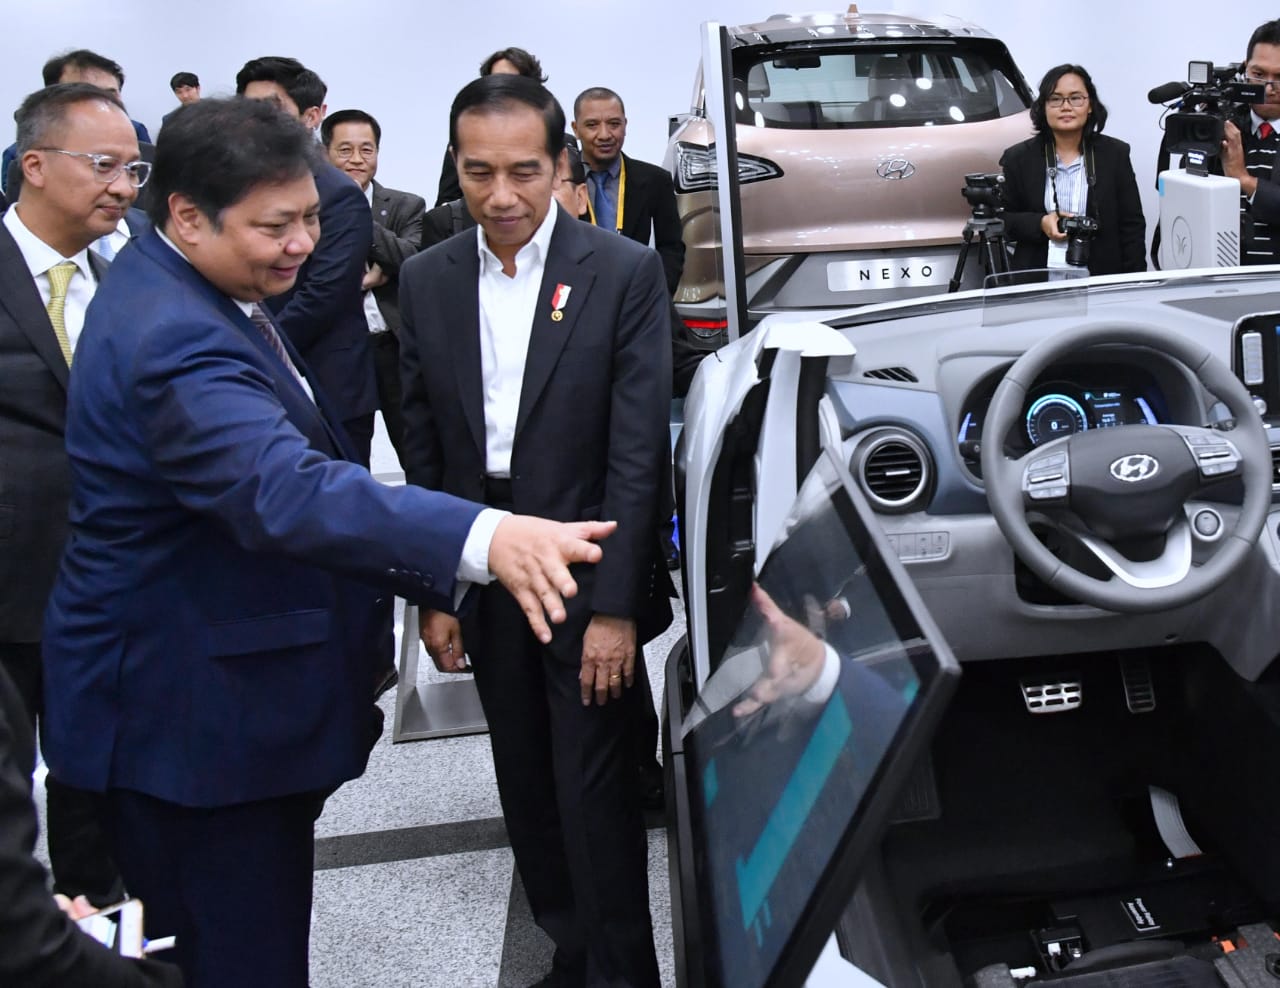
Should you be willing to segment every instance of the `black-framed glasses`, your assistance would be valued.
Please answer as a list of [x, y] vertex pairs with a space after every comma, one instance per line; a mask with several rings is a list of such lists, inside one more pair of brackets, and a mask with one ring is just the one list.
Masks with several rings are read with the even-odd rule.
[[142, 188], [150, 176], [152, 164], [142, 160], [124, 162], [116, 156], [97, 153], [80, 152], [50, 147], [40, 147], [33, 150], [63, 154], [88, 160], [95, 179], [104, 184], [110, 184], [123, 172], [127, 173], [130, 184], [135, 188]]
[[1075, 108], [1080, 108], [1087, 102], [1088, 98], [1087, 94], [1076, 93], [1068, 96], [1064, 96], [1056, 94], [1050, 96], [1045, 100], [1048, 107], [1056, 109], [1060, 108], [1066, 103]]

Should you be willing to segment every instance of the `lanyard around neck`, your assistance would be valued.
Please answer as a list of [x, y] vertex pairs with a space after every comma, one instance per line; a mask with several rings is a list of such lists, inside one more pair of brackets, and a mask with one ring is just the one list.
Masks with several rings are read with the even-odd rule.
[[[624, 222], [626, 183], [626, 170], [625, 157], [620, 155], [620, 163], [616, 218], [616, 232], [621, 233]], [[598, 225], [592, 196], [588, 196], [588, 211], [592, 225]]]

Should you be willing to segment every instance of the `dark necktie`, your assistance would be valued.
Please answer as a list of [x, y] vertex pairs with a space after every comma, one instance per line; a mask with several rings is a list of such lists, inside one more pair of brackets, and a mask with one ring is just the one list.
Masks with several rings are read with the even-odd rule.
[[1258, 128], [1258, 137], [1263, 140], [1270, 138], [1274, 132], [1272, 125], [1268, 121], [1263, 121]]
[[254, 303], [250, 315], [251, 321], [283, 364], [297, 380], [301, 381], [301, 376], [286, 351], [275, 327], [265, 309], [259, 303]]
[[598, 227], [612, 231], [616, 230], [616, 211], [612, 207], [607, 194], [607, 185], [611, 176], [609, 172], [592, 172], [595, 182], [594, 206], [596, 223]]

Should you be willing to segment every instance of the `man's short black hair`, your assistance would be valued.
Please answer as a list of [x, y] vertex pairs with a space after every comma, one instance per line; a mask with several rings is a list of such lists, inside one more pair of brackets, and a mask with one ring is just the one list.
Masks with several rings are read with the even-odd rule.
[[85, 69], [95, 69], [113, 75], [119, 87], [123, 89], [125, 78], [121, 65], [88, 49], [79, 49], [66, 52], [53, 57], [46, 62], [42, 70], [43, 83], [47, 86], [59, 83], [66, 68]]
[[249, 60], [236, 75], [236, 95], [243, 95], [250, 82], [272, 82], [278, 84], [296, 105], [300, 114], [313, 107], [323, 107], [328, 88], [318, 75], [292, 57], [267, 56]]
[[1251, 62], [1255, 47], [1259, 44], [1275, 45], [1280, 46], [1280, 19], [1264, 22], [1253, 32], [1248, 45], [1245, 63]]
[[586, 89], [577, 96], [574, 102], [574, 116], [575, 120], [579, 115], [582, 103], [593, 100], [613, 100], [618, 102], [621, 111], [625, 117], [625, 105], [618, 93], [606, 87], [597, 86]]
[[27, 151], [43, 145], [50, 131], [64, 121], [69, 108], [80, 103], [94, 101], [106, 102], [124, 112], [124, 106], [114, 94], [86, 83], [75, 82], [55, 84], [36, 91], [25, 98], [15, 114], [17, 126], [17, 153], [20, 158]]
[[509, 47], [493, 53], [482, 62], [479, 73], [481, 77], [491, 75], [497, 62], [504, 60], [509, 62], [516, 68], [519, 75], [536, 81], [545, 85], [547, 79], [539, 60], [533, 55], [524, 49], [516, 47]]
[[1048, 141], [1053, 141], [1045, 112], [1047, 102], [1059, 80], [1067, 74], [1075, 74], [1084, 81], [1089, 101], [1089, 113], [1081, 137], [1082, 144], [1095, 134], [1102, 131], [1108, 116], [1108, 111], [1100, 99], [1091, 76], [1082, 66], [1075, 64], [1063, 64], [1050, 69], [1041, 80], [1037, 97], [1031, 108], [1031, 119], [1035, 132]]
[[182, 87], [189, 87], [198, 88], [200, 84], [199, 78], [195, 73], [187, 71], [182, 71], [173, 75], [170, 81], [170, 88], [174, 91]]
[[450, 144], [456, 153], [458, 149], [458, 119], [463, 113], [474, 112], [483, 114], [508, 112], [520, 105], [528, 106], [542, 115], [546, 130], [546, 150], [554, 163], [564, 146], [565, 117], [563, 110], [553, 95], [538, 82], [531, 78], [506, 74], [479, 77], [463, 88], [454, 99], [450, 114]]
[[565, 147], [568, 163], [568, 178], [575, 185], [584, 184], [587, 180], [587, 170], [577, 143], [569, 134], [565, 136]]
[[219, 230], [223, 212], [250, 194], [257, 185], [289, 182], [311, 173], [318, 154], [312, 133], [298, 120], [269, 101], [238, 99], [202, 99], [183, 108], [161, 130], [148, 187], [147, 212], [154, 226], [163, 230], [169, 217], [169, 197], [177, 192], [188, 197]]
[[376, 119], [369, 113], [358, 109], [346, 109], [329, 114], [323, 121], [320, 128], [321, 140], [326, 148], [330, 146], [332, 142], [334, 129], [339, 125], [346, 123], [366, 124], [370, 126], [373, 132], [375, 145], [380, 147], [381, 135], [381, 128]]

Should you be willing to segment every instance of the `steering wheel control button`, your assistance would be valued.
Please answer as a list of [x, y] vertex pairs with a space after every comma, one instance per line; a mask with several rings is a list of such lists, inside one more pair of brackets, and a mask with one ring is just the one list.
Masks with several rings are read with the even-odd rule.
[[1197, 511], [1192, 520], [1193, 529], [1199, 538], [1206, 541], [1216, 540], [1223, 532], [1223, 521], [1220, 515], [1212, 509], [1205, 508]]
[[1068, 457], [1066, 451], [1033, 458], [1028, 463], [1024, 473], [1023, 490], [1029, 500], [1040, 502], [1064, 499], [1068, 496], [1070, 480]]

